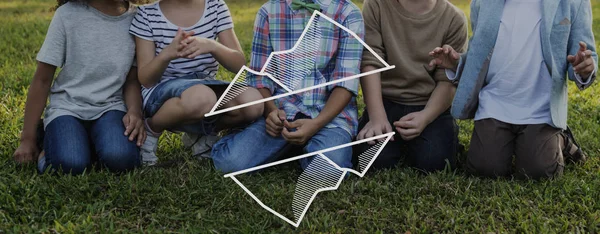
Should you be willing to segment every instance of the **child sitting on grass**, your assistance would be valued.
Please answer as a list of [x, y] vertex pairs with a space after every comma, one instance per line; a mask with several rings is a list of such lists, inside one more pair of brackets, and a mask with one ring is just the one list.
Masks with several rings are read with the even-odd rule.
[[[279, 153], [286, 145], [291, 144], [303, 146], [305, 152], [315, 152], [351, 142], [357, 131], [357, 115], [356, 96], [358, 92], [358, 79], [347, 81], [270, 101], [265, 104], [264, 116], [241, 132], [226, 136], [213, 147], [213, 159], [215, 167], [223, 173], [238, 171], [276, 160]], [[251, 63], [250, 68], [259, 72], [265, 64], [268, 57], [272, 52], [290, 50], [296, 44], [315, 10], [320, 11], [362, 37], [364, 29], [363, 19], [358, 7], [348, 0], [317, 0], [313, 3], [300, 0], [270, 0], [259, 10], [255, 23]], [[335, 26], [322, 17], [317, 17], [321, 31], [318, 51], [315, 59], [316, 63], [304, 76], [291, 78], [301, 80], [303, 87], [309, 87], [358, 74], [363, 47], [359, 41], [347, 32]], [[258, 89], [264, 98], [287, 93], [267, 77], [248, 75], [247, 80]], [[341, 167], [352, 168], [352, 152], [351, 146], [325, 154], [328, 158]], [[304, 68], [290, 66], [274, 68], [286, 74], [294, 75], [306, 73]], [[301, 167], [306, 168], [312, 160], [305, 158], [300, 161]]]
[[590, 0], [557, 1], [533, 0], [524, 1], [514, 0], [474, 0], [471, 4], [471, 15], [473, 34], [467, 53], [460, 55], [449, 45], [434, 49], [430, 55], [434, 57], [430, 65], [446, 68], [451, 79], [460, 80], [452, 110], [452, 115], [459, 119], [475, 118], [475, 125], [467, 160], [467, 168], [472, 174], [489, 177], [505, 177], [512, 175], [513, 154], [517, 177], [534, 179], [556, 177], [562, 173], [565, 161], [583, 162], [585, 158], [567, 127], [568, 94], [566, 76], [577, 84], [578, 89], [586, 89], [595, 80], [597, 59], [592, 23]]
[[[142, 159], [145, 164], [151, 165], [157, 162], [156, 151], [159, 137], [164, 130], [178, 131], [206, 136], [214, 136], [218, 130], [252, 121], [260, 116], [263, 111], [262, 105], [256, 105], [205, 120], [205, 115], [210, 111], [229, 84], [215, 79], [220, 63], [229, 71], [237, 73], [245, 63], [245, 58], [238, 40], [233, 29], [233, 23], [227, 5], [221, 0], [163, 0], [153, 4], [139, 7], [138, 12], [130, 27], [130, 33], [136, 36], [138, 70], [140, 82], [143, 86], [142, 90], [146, 129], [149, 133], [148, 138], [142, 147]], [[256, 89], [250, 88], [225, 105], [224, 108], [257, 100], [261, 98], [260, 94]], [[201, 139], [198, 144], [207, 142]], [[194, 152], [194, 154], [201, 154], [206, 152]]]
[[[127, 1], [106, 1], [102, 0], [68, 1], [58, 1], [59, 6], [50, 25], [44, 43], [37, 56], [38, 64], [28, 94], [25, 112], [25, 117], [20, 146], [13, 155], [17, 162], [29, 162], [39, 155], [38, 166], [41, 173], [49, 166], [53, 169], [62, 169], [65, 173], [80, 174], [96, 159], [110, 171], [121, 172], [133, 169], [140, 165], [139, 146], [144, 142], [145, 134], [141, 113], [140, 85], [137, 79], [136, 71], [133, 67], [135, 43], [127, 31], [134, 15]], [[36, 129], [49, 95], [50, 101], [45, 110], [44, 124], [45, 132], [43, 147], [44, 153], [40, 155], [36, 143], [37, 134]], [[54, 75], [57, 67], [63, 68], [53, 82]]]
[[[466, 18], [460, 10], [446, 0], [366, 0], [363, 9], [366, 31], [365, 41], [381, 58], [386, 58], [387, 62], [396, 66], [393, 70], [364, 77], [361, 80], [366, 107], [359, 125], [360, 130], [357, 139], [361, 140], [396, 130], [397, 134], [394, 141], [388, 143], [373, 164], [373, 169], [394, 168], [401, 162], [408, 166], [416, 168], [424, 172], [431, 172], [455, 166], [458, 140], [458, 130], [449, 110], [456, 87], [447, 78], [443, 69], [428, 69], [424, 67], [430, 60], [428, 53], [430, 48], [450, 44], [462, 53], [467, 47], [468, 32]], [[364, 53], [361, 65], [364, 73], [381, 67], [383, 65], [370, 53]], [[364, 152], [369, 145], [363, 144], [355, 148], [357, 152]]]

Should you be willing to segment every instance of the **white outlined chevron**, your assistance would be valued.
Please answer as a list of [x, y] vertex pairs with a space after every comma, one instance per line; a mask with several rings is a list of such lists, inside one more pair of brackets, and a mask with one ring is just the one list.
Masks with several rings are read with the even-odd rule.
[[[258, 104], [274, 100], [288, 96], [301, 93], [315, 89], [328, 86], [339, 83], [382, 72], [396, 68], [394, 66], [389, 64], [376, 53], [355, 33], [319, 11], [314, 11], [303, 32], [292, 49], [288, 50], [273, 52], [269, 55], [265, 64], [259, 73], [245, 66], [242, 67], [225, 91], [224, 93], [213, 107], [210, 112], [205, 115], [207, 117], [213, 116]], [[265, 72], [266, 69], [274, 56], [290, 53], [296, 50], [300, 45], [303, 39], [306, 35], [310, 27], [315, 20], [317, 16], [327, 20], [331, 23], [345, 31], [351, 35], [357, 40], [385, 66], [379, 69], [347, 77], [333, 81], [297, 90], [293, 90], [286, 86], [270, 74]], [[256, 75], [266, 77], [270, 79], [282, 88], [288, 92], [283, 94], [282, 94], [247, 103], [219, 110], [217, 110], [223, 103], [228, 93], [234, 89], [234, 84], [244, 72], [249, 72]]]
[[[275, 162], [262, 165], [248, 169], [232, 173], [225, 175], [226, 178], [231, 178], [236, 183], [262, 207], [295, 227], [299, 226], [310, 206], [313, 201], [320, 192], [337, 190], [347, 173], [351, 173], [359, 176], [360, 177], [364, 177], [368, 170], [395, 133], [391, 132], [386, 134], [338, 146], [323, 150], [310, 153]], [[238, 180], [235, 176], [264, 169], [267, 168], [313, 156], [317, 156], [327, 161], [327, 163], [342, 172], [334, 186], [318, 189], [312, 194], [296, 219], [296, 221], [293, 221], [266, 205]], [[365, 143], [371, 141], [380, 141], [380, 143], [376, 145], [377, 149], [374, 151], [368, 150], [364, 158], [363, 155], [359, 156], [359, 168], [362, 172], [347, 168], [341, 168], [323, 154], [347, 147], [351, 147], [360, 144]], [[297, 195], [298, 191], [294, 194]], [[371, 156], [368, 159], [367, 156]]]
[[[255, 71], [247, 67], [243, 66], [209, 113], [204, 116], [208, 117], [218, 115], [231, 111], [297, 94], [378, 73], [396, 68], [384, 60], [355, 33], [319, 11], [315, 10], [298, 40], [291, 49], [282, 51], [272, 52], [267, 59], [260, 72]], [[336, 190], [349, 172], [363, 177], [386, 145], [394, 135], [394, 132], [370, 138], [349, 143], [275, 162], [228, 174], [224, 176], [233, 180], [260, 205], [268, 211], [294, 226], [298, 227], [316, 196], [319, 192]], [[315, 64], [309, 57], [315, 57], [314, 52], [319, 47], [321, 35], [317, 17], [324, 19], [348, 33], [364, 46], [384, 67], [371, 71], [308, 87], [296, 89], [295, 84], [303, 74], [285, 73], [282, 80], [277, 79], [274, 75], [281, 75], [279, 70], [268, 70], [270, 64], [289, 66], [302, 69], [309, 69]], [[297, 184], [292, 206], [294, 215], [294, 221], [288, 218], [266, 205], [238, 180], [235, 176], [309, 157], [314, 158], [300, 176]], [[286, 93], [239, 105], [217, 110], [247, 89], [246, 78], [247, 73], [268, 78], [281, 87]], [[347, 168], [342, 168], [329, 159], [325, 154], [340, 149], [376, 140], [380, 142], [359, 156], [359, 171]]]

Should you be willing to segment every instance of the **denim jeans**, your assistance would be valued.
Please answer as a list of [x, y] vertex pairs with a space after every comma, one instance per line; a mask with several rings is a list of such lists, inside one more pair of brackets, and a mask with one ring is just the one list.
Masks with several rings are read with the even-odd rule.
[[[393, 122], [397, 121], [407, 114], [423, 110], [425, 106], [411, 106], [399, 104], [384, 99], [383, 102], [387, 115], [388, 120], [396, 133], [394, 137], [395, 141], [390, 141], [382, 151], [372, 166], [373, 169], [383, 169], [396, 167], [404, 158], [404, 165], [428, 172], [432, 172], [444, 169], [448, 162], [450, 167], [454, 168], [456, 163], [456, 156], [458, 152], [458, 127], [453, 118], [448, 111], [444, 112], [425, 128], [419, 137], [409, 141], [404, 141], [394, 127]], [[359, 124], [359, 129], [362, 129], [369, 122], [369, 116], [366, 108]], [[356, 146], [354, 151], [356, 156], [365, 151], [370, 147], [365, 144]]]
[[90, 167], [95, 160], [112, 172], [123, 172], [134, 169], [140, 165], [140, 152], [135, 142], [129, 141], [127, 136], [124, 135], [125, 129], [122, 119], [126, 113], [119, 111], [109, 111], [102, 115], [99, 119], [90, 121], [84, 121], [71, 116], [60, 116], [49, 123], [45, 130], [44, 145], [45, 157], [39, 161], [38, 168], [43, 173], [48, 166], [55, 170], [61, 170], [66, 173], [76, 174], [80, 174]]
[[[195, 73], [193, 74], [166, 81], [155, 86], [147, 99], [144, 109], [144, 113], [146, 118], [152, 117], [158, 112], [165, 102], [172, 98], [180, 98], [184, 91], [196, 85], [205, 85], [214, 90], [217, 94], [217, 99], [227, 87], [229, 83], [220, 80], [208, 79], [208, 75], [203, 73]], [[215, 117], [207, 118], [196, 123], [180, 125], [168, 130], [175, 132], [181, 132], [204, 135], [208, 135], [213, 132], [218, 116]]]
[[[275, 161], [279, 159], [280, 151], [289, 144], [281, 137], [272, 137], [266, 131], [266, 123], [264, 118], [260, 118], [255, 122], [241, 132], [229, 135], [224, 137], [212, 147], [212, 158], [216, 169], [223, 173], [228, 173], [235, 172]], [[303, 151], [307, 153], [314, 152], [349, 143], [352, 141], [352, 136], [346, 131], [341, 128], [323, 128], [312, 137], [303, 148]], [[346, 147], [341, 149], [325, 153], [323, 154], [328, 158], [342, 168], [352, 168], [352, 147]], [[300, 166], [304, 169], [309, 165], [313, 157], [300, 159]]]

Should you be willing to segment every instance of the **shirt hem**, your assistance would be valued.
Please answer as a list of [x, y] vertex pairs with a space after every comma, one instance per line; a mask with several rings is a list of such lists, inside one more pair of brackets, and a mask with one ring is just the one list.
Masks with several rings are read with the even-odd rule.
[[81, 120], [88, 121], [93, 121], [99, 119], [101, 116], [110, 111], [121, 111], [126, 113], [127, 112], [127, 108], [123, 105], [114, 106], [106, 109], [95, 115], [90, 118], [85, 118], [80, 115], [69, 110], [58, 108], [56, 108], [50, 109], [55, 112], [45, 116], [43, 120], [44, 125], [44, 129], [46, 129], [49, 124], [54, 120], [59, 117], [64, 116], [71, 116]]
[[549, 121], [550, 122], [539, 119], [521, 120], [512, 120], [507, 118], [501, 117], [496, 117], [489, 115], [485, 115], [487, 116], [479, 116], [474, 118], [474, 121], [477, 121], [487, 119], [493, 119], [510, 124], [517, 125], [530, 125], [543, 124], [547, 124], [555, 128], [557, 128], [551, 120]]

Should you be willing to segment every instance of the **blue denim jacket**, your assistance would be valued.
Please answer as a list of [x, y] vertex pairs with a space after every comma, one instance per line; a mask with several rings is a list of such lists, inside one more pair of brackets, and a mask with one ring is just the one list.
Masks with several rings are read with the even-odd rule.
[[[595, 40], [592, 30], [592, 17], [590, 0], [543, 0], [543, 15], [541, 32], [543, 56], [549, 71], [553, 79], [553, 83], [551, 99], [551, 114], [554, 127], [565, 129], [567, 124], [567, 107], [568, 94], [566, 77], [575, 82], [580, 90], [587, 88], [596, 78], [595, 73], [585, 85], [575, 78], [572, 65], [567, 61], [567, 56], [576, 54], [579, 49], [579, 41], [587, 43], [588, 49], [592, 51], [594, 60], [598, 63]], [[471, 25], [473, 33], [467, 53], [463, 54], [461, 65], [456, 76], [460, 80], [451, 111], [453, 116], [458, 119], [472, 119], [477, 111], [479, 92], [484, 85], [497, 37], [505, 1], [501, 0], [472, 0], [471, 5]]]

